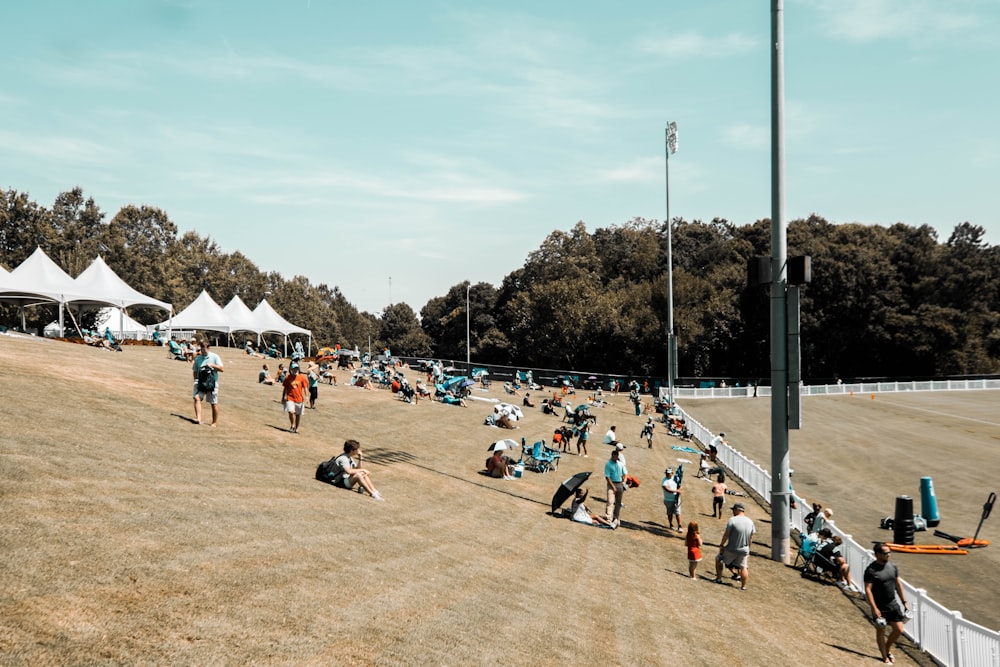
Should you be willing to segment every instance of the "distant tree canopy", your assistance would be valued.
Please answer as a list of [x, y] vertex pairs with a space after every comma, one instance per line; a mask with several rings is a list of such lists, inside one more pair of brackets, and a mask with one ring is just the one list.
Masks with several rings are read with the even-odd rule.
[[[983, 243], [984, 228], [961, 222], [946, 243], [940, 245], [933, 227], [898, 224], [888, 227], [830, 223], [815, 215], [788, 226], [788, 255], [811, 255], [813, 282], [803, 289], [801, 327], [803, 375], [810, 379], [998, 373], [1000, 369], [1000, 249]], [[668, 263], [666, 225], [637, 218], [620, 226], [598, 229], [590, 235], [582, 222], [568, 232], [555, 231], [495, 291], [480, 283], [472, 291], [471, 349], [475, 361], [664, 377], [667, 363]], [[747, 260], [770, 254], [770, 220], [739, 227], [720, 219], [704, 222], [674, 219], [672, 234], [674, 325], [679, 341], [680, 377], [769, 378], [769, 288], [747, 286]], [[424, 328], [431, 336], [436, 357], [463, 358], [464, 283], [428, 303], [421, 312]]]
[[[13, 269], [39, 246], [70, 275], [77, 276], [98, 254], [137, 290], [183, 308], [204, 288], [223, 305], [236, 294], [251, 307], [265, 297], [285, 318], [312, 330], [316, 343], [391, 349], [395, 355], [464, 359], [468, 352], [474, 362], [664, 377], [667, 363], [668, 262], [666, 225], [640, 218], [589, 233], [582, 221], [568, 231], [555, 231], [497, 286], [464, 282], [429, 300], [417, 315], [408, 304], [392, 304], [377, 315], [358, 311], [337, 288], [262, 271], [241, 252], [225, 253], [209, 238], [178, 230], [165, 211], [149, 206], [124, 206], [109, 222], [94, 201], [77, 188], [59, 195], [49, 210], [13, 189], [0, 193], [0, 264]], [[802, 290], [803, 376], [809, 378], [983, 374], [1000, 372], [1000, 249], [984, 243], [984, 228], [961, 222], [944, 244], [930, 226], [833, 224], [815, 215], [788, 225], [788, 255], [811, 255], [813, 282]], [[764, 219], [741, 227], [719, 218], [708, 222], [674, 219], [672, 230], [674, 324], [679, 343], [679, 372], [682, 377], [768, 378], [769, 374], [769, 289], [747, 287], [747, 259], [770, 254], [770, 222]], [[54, 307], [29, 308], [29, 327], [42, 327], [55, 317]], [[135, 308], [131, 314], [141, 322], [159, 321], [162, 313]], [[13, 306], [1, 306], [0, 320], [9, 325], [18, 322]]]

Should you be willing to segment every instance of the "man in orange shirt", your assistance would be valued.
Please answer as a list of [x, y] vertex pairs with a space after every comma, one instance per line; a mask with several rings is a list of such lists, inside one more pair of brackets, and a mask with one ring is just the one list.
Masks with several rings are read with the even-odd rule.
[[293, 362], [289, 368], [289, 373], [283, 382], [282, 402], [284, 411], [288, 413], [291, 433], [297, 433], [301, 416], [304, 411], [305, 397], [308, 392], [309, 383], [307, 378], [299, 372], [299, 363]]

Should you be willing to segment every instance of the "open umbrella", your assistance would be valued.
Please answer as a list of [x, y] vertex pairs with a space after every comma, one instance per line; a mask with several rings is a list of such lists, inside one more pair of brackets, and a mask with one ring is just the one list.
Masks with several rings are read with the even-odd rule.
[[461, 387], [466, 388], [464, 387], [474, 386], [476, 383], [476, 381], [471, 379], [466, 379], [461, 383]]
[[562, 482], [556, 491], [552, 499], [551, 507], [553, 513], [564, 504], [564, 503], [575, 491], [579, 487], [587, 480], [592, 473], [588, 471], [575, 474]]
[[516, 441], [509, 439], [504, 439], [493, 442], [488, 449], [490, 452], [515, 449], [520, 445]]
[[574, 412], [578, 413], [585, 412], [589, 410], [589, 405], [585, 403], [580, 403], [582, 404], [577, 405]]

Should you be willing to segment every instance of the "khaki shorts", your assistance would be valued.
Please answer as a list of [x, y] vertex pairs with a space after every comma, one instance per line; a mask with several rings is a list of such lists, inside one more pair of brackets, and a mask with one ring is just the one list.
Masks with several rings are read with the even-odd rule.
[[748, 559], [748, 554], [736, 551], [725, 549], [716, 555], [716, 560], [723, 562], [727, 567], [735, 569], [742, 569], [747, 567]]

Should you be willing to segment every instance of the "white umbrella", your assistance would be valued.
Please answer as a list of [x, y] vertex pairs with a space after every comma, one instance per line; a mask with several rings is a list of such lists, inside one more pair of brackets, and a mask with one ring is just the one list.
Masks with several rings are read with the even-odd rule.
[[489, 446], [488, 451], [492, 452], [497, 451], [516, 449], [519, 445], [516, 441], [509, 439], [503, 439], [494, 442]]

